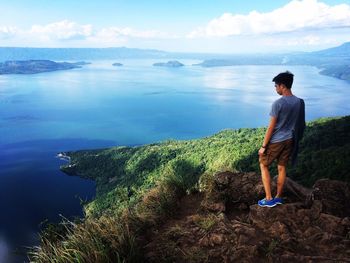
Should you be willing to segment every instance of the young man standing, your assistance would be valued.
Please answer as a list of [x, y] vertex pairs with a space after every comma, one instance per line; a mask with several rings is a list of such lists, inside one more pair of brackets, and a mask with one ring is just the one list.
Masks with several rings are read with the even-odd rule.
[[[283, 203], [282, 197], [282, 193], [286, 175], [286, 166], [288, 163], [290, 156], [296, 157], [298, 142], [301, 138], [305, 125], [305, 110], [304, 101], [293, 95], [291, 89], [293, 82], [293, 74], [287, 71], [279, 74], [271, 80], [275, 83], [276, 92], [283, 97], [273, 102], [270, 114], [271, 119], [262, 145], [258, 152], [262, 179], [266, 195], [264, 199], [258, 201], [258, 205], [264, 207], [272, 207]], [[272, 199], [271, 191], [269, 167], [274, 160], [277, 160], [278, 169], [277, 190], [276, 196]]]

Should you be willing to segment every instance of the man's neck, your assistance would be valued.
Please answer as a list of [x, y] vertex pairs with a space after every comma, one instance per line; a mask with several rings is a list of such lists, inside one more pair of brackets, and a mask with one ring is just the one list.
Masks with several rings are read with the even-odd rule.
[[283, 88], [282, 95], [283, 96], [292, 96], [293, 95], [290, 89], [285, 88], [284, 90]]

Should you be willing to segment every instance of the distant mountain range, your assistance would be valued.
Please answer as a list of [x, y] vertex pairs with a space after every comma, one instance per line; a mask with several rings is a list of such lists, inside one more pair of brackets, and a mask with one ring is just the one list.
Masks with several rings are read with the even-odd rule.
[[152, 58], [167, 59], [171, 58], [182, 59], [198, 59], [204, 61], [195, 65], [206, 67], [228, 66], [237, 65], [309, 65], [319, 67], [322, 71], [319, 73], [350, 81], [350, 41], [339, 46], [323, 50], [312, 52], [304, 52], [277, 54], [216, 54], [167, 52], [153, 49], [141, 49], [121, 47], [111, 48], [31, 48], [9, 47], [0, 47], [0, 61], [33, 60], [77, 61], [82, 60], [115, 59], [121, 59], [136, 58], [141, 59]]
[[197, 65], [205, 67], [230, 66], [237, 65], [308, 65], [318, 67], [321, 71], [319, 73], [344, 80], [350, 81], [350, 42], [348, 42], [336, 47], [314, 52], [304, 52], [284, 54], [266, 54], [239, 56], [240, 55], [224, 58], [217, 59], [219, 58], [205, 60]]
[[341, 57], [341, 56], [349, 58], [350, 56], [350, 42], [346, 42], [339, 46], [323, 50], [314, 52], [311, 52], [315, 55], [326, 56], [336, 56]]
[[301, 63], [305, 58], [311, 61], [316, 58], [320, 60], [325, 57], [328, 59], [335, 57], [340, 58], [350, 58], [350, 41], [340, 46], [319, 51], [313, 52], [283, 53], [285, 54], [223, 54], [170, 52], [153, 49], [142, 49], [122, 47], [104, 48], [35, 48], [13, 47], [0, 47], [0, 62], [10, 60], [81, 60], [134, 58], [172, 58], [207, 59], [232, 60], [237, 62], [241, 60], [241, 64], [254, 63], [254, 59], [257, 64], [269, 63], [288, 64]]

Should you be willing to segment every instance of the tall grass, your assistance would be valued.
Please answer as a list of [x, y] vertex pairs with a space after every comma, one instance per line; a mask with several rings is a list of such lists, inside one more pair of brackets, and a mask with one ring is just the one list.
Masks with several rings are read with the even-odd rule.
[[[138, 238], [144, 234], [149, 228], [157, 225], [177, 210], [179, 199], [191, 188], [195, 185], [198, 180], [198, 175], [192, 178], [191, 172], [198, 171], [198, 167], [195, 169], [186, 162], [180, 161], [171, 166], [158, 185], [147, 192], [143, 197], [141, 201], [132, 207], [125, 208], [122, 213], [115, 215], [110, 214], [97, 217], [88, 217], [84, 221], [75, 223], [65, 219], [60, 224], [57, 231], [53, 228], [47, 229], [41, 235], [40, 246], [34, 247], [29, 253], [29, 257], [32, 262], [44, 263], [97, 262], [143, 262], [143, 252], [142, 254], [143, 240]], [[176, 180], [176, 173], [179, 173], [180, 178]]]
[[31, 262], [108, 262], [138, 262], [141, 258], [140, 250], [137, 244], [135, 235], [129, 228], [127, 223], [112, 217], [101, 217], [98, 219], [86, 219], [84, 222], [76, 224], [66, 220], [61, 223], [65, 228], [66, 232], [64, 239], [54, 240], [50, 239], [46, 236], [41, 236], [40, 245], [34, 248], [29, 254]]

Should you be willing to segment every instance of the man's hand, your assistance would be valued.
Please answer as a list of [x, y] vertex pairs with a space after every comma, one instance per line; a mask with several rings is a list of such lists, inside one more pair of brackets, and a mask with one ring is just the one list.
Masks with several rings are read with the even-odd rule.
[[259, 156], [263, 155], [265, 153], [266, 149], [266, 148], [261, 147], [258, 152]]

